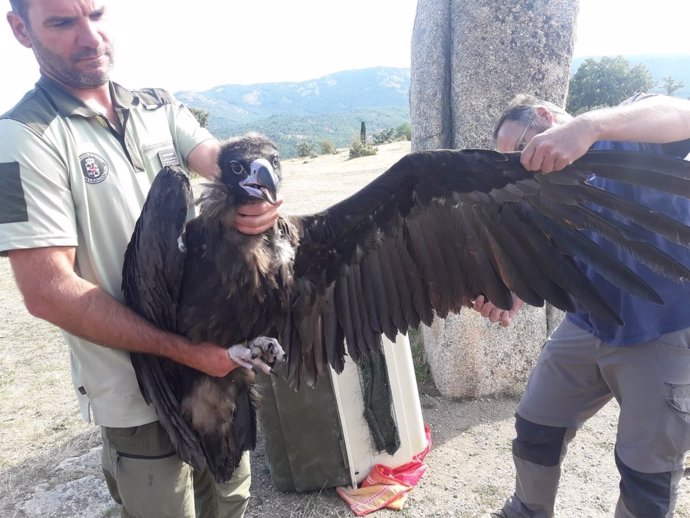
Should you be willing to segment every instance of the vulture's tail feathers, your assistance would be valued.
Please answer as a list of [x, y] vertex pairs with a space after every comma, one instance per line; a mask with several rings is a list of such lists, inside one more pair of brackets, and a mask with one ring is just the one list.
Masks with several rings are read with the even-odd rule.
[[237, 396], [236, 403], [236, 409], [234, 419], [234, 432], [235, 440], [241, 452], [253, 450], [256, 446], [257, 431], [256, 408], [256, 403], [258, 396], [254, 386], [250, 385]]
[[190, 392], [191, 398], [187, 401], [189, 413], [188, 418], [195, 422], [199, 435], [201, 446], [209, 469], [215, 480], [220, 483], [228, 481], [239, 464], [244, 453], [254, 449], [256, 445], [257, 428], [255, 402], [257, 395], [251, 385], [252, 374], [235, 369], [227, 378], [207, 378], [197, 385], [198, 393]]

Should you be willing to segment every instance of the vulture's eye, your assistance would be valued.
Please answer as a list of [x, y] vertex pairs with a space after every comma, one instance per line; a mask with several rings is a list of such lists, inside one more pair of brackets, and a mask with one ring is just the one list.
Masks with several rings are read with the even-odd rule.
[[231, 163], [230, 161], [230, 168], [232, 172], [238, 175], [244, 173], [244, 167], [241, 163], [236, 161], [232, 161]]
[[272, 159], [272, 165], [274, 168], [278, 168], [279, 166], [279, 160], [277, 156], [273, 156]]

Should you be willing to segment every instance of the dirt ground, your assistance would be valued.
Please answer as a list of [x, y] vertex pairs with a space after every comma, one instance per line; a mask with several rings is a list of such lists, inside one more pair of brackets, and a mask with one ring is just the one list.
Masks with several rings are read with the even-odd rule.
[[[0, 259], [0, 482], [0, 517], [79, 517], [97, 518], [119, 514], [116, 506], [107, 502], [99, 507], [77, 495], [66, 494], [72, 501], [72, 511], [46, 513], [26, 505], [38, 494], [74, 481], [92, 481], [102, 499], [104, 488], [96, 463], [84, 463], [70, 469], [58, 465], [65, 459], [83, 455], [96, 458], [99, 436], [96, 429], [80, 420], [70, 381], [68, 356], [60, 335], [52, 326], [34, 319], [28, 315], [14, 286], [6, 259]], [[471, 401], [451, 400], [440, 396], [431, 383], [420, 385], [423, 419], [431, 428], [433, 446], [425, 461], [428, 471], [410, 495], [402, 511], [381, 510], [373, 515], [380, 518], [397, 517], [480, 517], [499, 507], [512, 490], [514, 473], [511, 457], [511, 440], [513, 436], [513, 414], [518, 401], [498, 397]], [[564, 467], [556, 516], [568, 518], [612, 517], [617, 495], [618, 478], [613, 459], [617, 406], [610, 403], [582, 429], [571, 445]], [[284, 212], [303, 213], [317, 210], [354, 191], [409, 150], [409, 142], [381, 146], [377, 156], [347, 161], [347, 153], [305, 160], [290, 160], [285, 163]], [[251, 518], [344, 517], [355, 516], [332, 489], [299, 494], [277, 492], [272, 486], [263, 446], [259, 446], [252, 456], [253, 472], [252, 499], [246, 516]], [[685, 477], [676, 514], [680, 518], [690, 518], [690, 481]]]

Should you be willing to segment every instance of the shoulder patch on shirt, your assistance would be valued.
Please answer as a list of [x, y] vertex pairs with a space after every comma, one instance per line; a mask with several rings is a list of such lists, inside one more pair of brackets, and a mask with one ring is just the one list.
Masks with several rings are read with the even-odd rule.
[[18, 162], [10, 162], [8, 163], [0, 163], [0, 199], [3, 201], [0, 204], [0, 224], [8, 223], [27, 222], [28, 218], [27, 206], [21, 181], [20, 167]]
[[100, 183], [105, 180], [109, 172], [109, 167], [106, 161], [99, 154], [88, 152], [90, 153], [84, 153], [79, 156], [80, 164], [85, 181], [89, 184], [95, 184]]
[[23, 124], [39, 135], [43, 135], [45, 131], [56, 117], [57, 111], [54, 105], [43, 90], [37, 87], [25, 95], [20, 102], [9, 111], [0, 117], [2, 119], [12, 120]]

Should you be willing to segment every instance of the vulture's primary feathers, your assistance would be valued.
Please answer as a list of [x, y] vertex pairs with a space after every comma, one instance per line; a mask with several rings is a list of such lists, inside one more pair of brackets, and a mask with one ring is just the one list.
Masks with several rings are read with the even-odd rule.
[[[162, 328], [184, 335], [196, 342], [208, 340], [228, 347], [260, 336], [276, 337], [287, 353], [286, 377], [292, 385], [313, 384], [329, 365], [340, 372], [346, 352], [355, 360], [380, 346], [381, 333], [393, 338], [397, 333], [458, 311], [481, 293], [502, 309], [511, 306], [511, 291], [530, 304], [540, 306], [546, 301], [563, 310], [573, 310], [575, 301], [601, 317], [624, 324], [575, 264], [574, 256], [593, 266], [615, 285], [638, 296], [663, 304], [655, 290], [590, 239], [592, 233], [600, 234], [654, 270], [679, 280], [690, 277], [688, 269], [641, 239], [635, 228], [646, 228], [684, 246], [690, 242], [690, 229], [670, 218], [622, 200], [585, 182], [593, 174], [690, 198], [690, 162], [661, 156], [612, 151], [590, 152], [562, 172], [535, 175], [522, 169], [518, 155], [482, 150], [442, 150], [409, 154], [357, 193], [318, 214], [281, 218], [273, 229], [259, 236], [242, 235], [231, 226], [237, 205], [261, 198], [274, 203], [281, 173], [276, 147], [262, 136], [252, 135], [226, 142], [219, 159], [221, 175], [201, 198], [199, 216], [186, 222], [192, 192], [187, 175], [177, 167], [165, 167], [155, 179], [125, 257], [123, 287], [127, 304]], [[207, 463], [217, 480], [228, 480], [243, 451], [255, 446], [255, 415], [250, 391], [253, 373], [238, 368], [224, 378], [213, 378], [163, 358], [133, 354], [133, 362], [144, 396], [153, 403], [181, 458], [198, 468]], [[597, 211], [602, 206], [631, 224], [608, 221]]]

